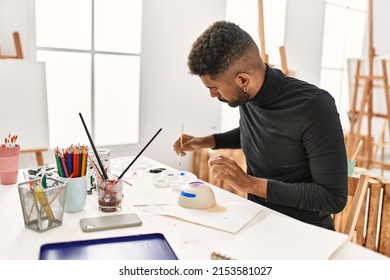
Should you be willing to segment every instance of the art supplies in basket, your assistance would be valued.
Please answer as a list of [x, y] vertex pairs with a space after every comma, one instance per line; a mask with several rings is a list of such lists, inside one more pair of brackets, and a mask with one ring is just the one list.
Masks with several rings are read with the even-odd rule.
[[37, 178], [18, 184], [18, 190], [24, 218], [24, 223], [26, 227], [38, 232], [42, 232], [62, 225], [63, 216], [65, 199], [66, 199], [66, 191], [67, 183], [54, 178], [44, 176]]

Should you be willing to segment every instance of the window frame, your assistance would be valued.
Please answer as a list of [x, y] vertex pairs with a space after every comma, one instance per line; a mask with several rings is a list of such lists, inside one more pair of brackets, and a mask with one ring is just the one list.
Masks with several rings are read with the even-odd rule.
[[[105, 144], [94, 143], [98, 146], [110, 146], [108, 147], [127, 145], [134, 145], [139, 144], [141, 127], [140, 123], [141, 97], [140, 99], [141, 91], [141, 73], [142, 61], [141, 57], [142, 47], [141, 43], [142, 39], [142, 18], [143, 0], [140, 1], [141, 9], [141, 18], [139, 38], [139, 52], [107, 51], [99, 50], [95, 49], [95, 0], [91, 0], [91, 8], [90, 12], [91, 18], [91, 26], [90, 31], [91, 39], [90, 44], [91, 48], [89, 49], [58, 47], [45, 46], [39, 45], [36, 41], [35, 48], [35, 54], [37, 58], [40, 51], [53, 52], [77, 53], [88, 54], [90, 55], [91, 62], [90, 69], [90, 78], [91, 76], [90, 85], [90, 116], [86, 116], [90, 121], [89, 131], [93, 139], [95, 139], [97, 130], [96, 127], [96, 91], [95, 87], [96, 83], [95, 77], [96, 69], [95, 60], [97, 55], [109, 55], [120, 56], [135, 57], [139, 58], [138, 73], [139, 78], [138, 89], [138, 125], [134, 133], [136, 133], [136, 140], [125, 143], [116, 143], [104, 145]], [[58, 144], [50, 142], [50, 148], [54, 148]], [[34, 1], [33, 7], [35, 12], [36, 6], [36, 1]], [[38, 33], [37, 27], [34, 34]], [[51, 136], [48, 138], [52, 138], [52, 134]], [[49, 133], [51, 133], [49, 128]], [[35, 16], [36, 18], [36, 11]]]

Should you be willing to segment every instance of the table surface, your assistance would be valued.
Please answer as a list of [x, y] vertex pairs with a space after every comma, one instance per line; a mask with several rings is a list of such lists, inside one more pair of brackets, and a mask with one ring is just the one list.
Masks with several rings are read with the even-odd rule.
[[[180, 260], [210, 260], [213, 249], [225, 243], [271, 214], [281, 215], [276, 212], [258, 205], [262, 210], [239, 231], [235, 234], [171, 217], [159, 215], [145, 210], [147, 206], [137, 204], [135, 197], [140, 194], [152, 195], [156, 198], [166, 198], [170, 201], [175, 201], [179, 192], [170, 188], [163, 188], [154, 186], [152, 181], [155, 174], [148, 172], [147, 169], [161, 167], [174, 170], [168, 166], [148, 158], [142, 157], [144, 171], [139, 169], [131, 179], [127, 179], [132, 185], [124, 184], [124, 197], [121, 210], [116, 214], [136, 213], [142, 221], [142, 225], [137, 227], [117, 229], [86, 233], [81, 230], [79, 223], [82, 218], [108, 215], [112, 214], [99, 212], [97, 205], [97, 196], [96, 191], [87, 196], [86, 204], [83, 210], [77, 213], [64, 213], [63, 224], [56, 228], [40, 233], [34, 231], [25, 227], [20, 202], [17, 185], [4, 186], [0, 184], [0, 221], [1, 227], [0, 250], [0, 259], [7, 260], [31, 260], [38, 259], [41, 245], [48, 243], [114, 237], [152, 233], [159, 233], [163, 234]], [[389, 258], [358, 245], [348, 242], [333, 254], [332, 259], [373, 259], [381, 260]], [[254, 203], [217, 187], [211, 186], [215, 194], [217, 201], [226, 201], [247, 204], [254, 204]], [[19, 182], [23, 182], [22, 169], [19, 173]], [[127, 159], [120, 158], [122, 162]], [[115, 158], [111, 161], [115, 163]]]

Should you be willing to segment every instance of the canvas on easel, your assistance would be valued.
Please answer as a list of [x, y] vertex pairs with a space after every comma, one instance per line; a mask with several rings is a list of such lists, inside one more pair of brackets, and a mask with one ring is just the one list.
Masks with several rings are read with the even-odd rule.
[[47, 103], [46, 81], [45, 72], [45, 64], [42, 62], [36, 62], [20, 59], [0, 59], [0, 97], [1, 101], [0, 118], [0, 132], [2, 137], [6, 137], [9, 133], [18, 135], [18, 143], [20, 144], [21, 150], [33, 152], [40, 151], [45, 151], [49, 144], [48, 112]]
[[[42, 128], [47, 132], [47, 141], [38, 140], [38, 142], [44, 144], [43, 146], [37, 146], [33, 143], [30, 149], [29, 144], [22, 147], [21, 153], [35, 153], [36, 157], [37, 163], [40, 166], [44, 165], [43, 152], [47, 151], [48, 143], [48, 124], [46, 128], [45, 123], [48, 123], [47, 118], [46, 93], [46, 85], [44, 65], [38, 66], [32, 66], [32, 63], [23, 61], [23, 52], [19, 32], [13, 32], [13, 37], [15, 49], [15, 55], [10, 55], [0, 54], [1, 63], [0, 68], [0, 76], [2, 79], [2, 83], [0, 83], [0, 97], [8, 102], [3, 102], [6, 108], [2, 108], [1, 111], [0, 120], [4, 120], [0, 127], [0, 134], [4, 128], [4, 130], [14, 131], [14, 129], [19, 130], [20, 125], [15, 125], [15, 116], [12, 120], [10, 117], [9, 110], [16, 110], [18, 103], [14, 104], [15, 101], [22, 103], [24, 99], [18, 101], [13, 99], [15, 97], [22, 97], [18, 94], [14, 94], [19, 92], [21, 86], [28, 86], [32, 83], [33, 88], [28, 91], [32, 92], [32, 97], [40, 101], [41, 96], [45, 95], [44, 97], [45, 101], [37, 107], [39, 108], [44, 105], [46, 107], [37, 114], [46, 114], [46, 122], [44, 123]], [[16, 59], [15, 63], [9, 59]], [[34, 67], [39, 67], [42, 69], [34, 69]], [[33, 136], [39, 139], [41, 136]], [[33, 101], [32, 105], [36, 105]], [[37, 90], [38, 95], [35, 95]]]

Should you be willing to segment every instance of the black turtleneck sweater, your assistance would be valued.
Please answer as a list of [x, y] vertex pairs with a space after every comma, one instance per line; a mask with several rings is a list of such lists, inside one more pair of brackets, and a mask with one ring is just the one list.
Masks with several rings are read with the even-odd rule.
[[246, 158], [248, 175], [268, 179], [267, 199], [262, 198], [253, 194], [248, 194], [248, 199], [302, 221], [329, 229], [334, 229], [330, 213], [338, 213], [345, 207], [347, 196], [347, 161], [343, 133], [338, 113], [332, 96], [327, 92], [306, 82], [290, 77], [286, 77], [280, 70], [272, 68], [267, 65], [265, 80], [260, 90], [253, 99], [240, 106], [240, 120], [239, 127], [230, 131], [214, 135], [216, 142], [216, 149], [225, 148], [242, 148]]

